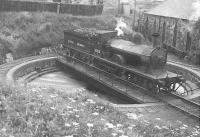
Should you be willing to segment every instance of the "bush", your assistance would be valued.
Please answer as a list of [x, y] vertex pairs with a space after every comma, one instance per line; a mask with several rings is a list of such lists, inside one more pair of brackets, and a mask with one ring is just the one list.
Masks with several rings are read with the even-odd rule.
[[63, 41], [63, 31], [67, 29], [87, 28], [106, 29], [114, 29], [115, 25], [115, 20], [113, 16], [99, 16], [91, 17], [73, 16], [64, 14], [46, 13], [47, 12], [39, 13], [30, 13], [26, 12], [16, 13], [9, 12], [7, 13], [1, 13], [0, 22], [1, 20], [0, 28], [4, 28], [0, 32], [0, 41], [0, 45], [4, 45], [15, 51], [16, 51], [17, 55], [24, 56], [31, 53], [34, 50], [40, 49], [44, 47], [50, 46], [54, 46]]

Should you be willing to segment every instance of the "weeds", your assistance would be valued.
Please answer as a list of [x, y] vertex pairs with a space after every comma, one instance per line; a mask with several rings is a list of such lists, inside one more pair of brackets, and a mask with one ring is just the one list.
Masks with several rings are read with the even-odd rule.
[[71, 137], [113, 137], [139, 137], [160, 136], [158, 137], [167, 136], [174, 136], [178, 137], [187, 136], [194, 136], [192, 137], [199, 136], [200, 128], [197, 126], [192, 129], [186, 125], [177, 122], [177, 126], [172, 126], [164, 125], [159, 118], [156, 119], [158, 122], [147, 121], [140, 119], [138, 115], [129, 113], [125, 115], [107, 104], [105, 104], [102, 102], [98, 102], [98, 99], [92, 99], [90, 95], [83, 91], [74, 93], [69, 95], [63, 91], [59, 91], [52, 89], [44, 88], [28, 87], [27, 89], [23, 88], [7, 88], [9, 87], [0, 89], [1, 104], [0, 107], [0, 115], [1, 119], [0, 124], [0, 136], [5, 137], [25, 137], [29, 136], [36, 137], [62, 137], [66, 136]]
[[67, 29], [85, 28], [108, 29], [114, 29], [115, 25], [115, 20], [112, 15], [108, 16], [100, 16], [90, 17], [74, 16], [62, 14], [49, 13], [45, 12], [41, 13], [35, 13], [23, 12], [19, 13], [11, 12], [1, 13], [0, 16], [1, 17], [0, 22], [0, 45], [4, 45], [12, 50], [16, 52], [16, 57], [18, 58], [24, 56], [44, 47], [57, 45], [58, 43], [62, 43], [63, 39], [63, 31]]

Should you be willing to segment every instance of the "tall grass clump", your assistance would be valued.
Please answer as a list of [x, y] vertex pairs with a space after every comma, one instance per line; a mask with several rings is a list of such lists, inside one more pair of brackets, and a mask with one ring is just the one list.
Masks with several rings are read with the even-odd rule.
[[110, 137], [114, 136], [121, 137], [144, 137], [155, 136], [162, 137], [166, 136], [169, 137], [173, 136], [180, 137], [193, 135], [198, 137], [200, 130], [198, 126], [191, 128], [181, 123], [174, 126], [165, 124], [161, 122], [149, 121], [140, 118], [140, 116], [133, 113], [122, 113], [111, 106], [103, 102], [99, 102], [83, 91], [72, 94], [67, 94], [64, 90], [60, 91], [51, 88], [41, 87], [32, 87], [28, 86], [27, 88], [22, 87], [12, 88], [0, 88], [0, 137], [45, 137], [62, 137], [66, 136], [75, 137]]
[[9, 12], [4, 13], [0, 13], [0, 45], [4, 45], [9, 46], [10, 49], [16, 53], [15, 56], [20, 56], [33, 53], [32, 52], [45, 47], [56, 45], [63, 42], [63, 31], [67, 29], [86, 28], [107, 29], [112, 30], [115, 26], [115, 18], [111, 15], [96, 16], [92, 17], [75, 16], [63, 14], [49, 13], [47, 12], [39, 13], [19, 12], [21, 13]]

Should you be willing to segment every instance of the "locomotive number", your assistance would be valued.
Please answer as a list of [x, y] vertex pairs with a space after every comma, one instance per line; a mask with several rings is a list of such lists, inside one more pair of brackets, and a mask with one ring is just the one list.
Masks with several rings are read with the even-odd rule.
[[99, 49], [95, 49], [94, 51], [96, 51], [94, 52], [100, 54], [101, 53]]
[[77, 46], [83, 47], [84, 49], [85, 45], [78, 43], [77, 42]]

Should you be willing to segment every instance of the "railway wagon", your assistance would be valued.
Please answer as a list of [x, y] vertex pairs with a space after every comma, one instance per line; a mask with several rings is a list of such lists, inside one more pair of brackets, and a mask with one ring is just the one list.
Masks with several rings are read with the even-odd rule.
[[177, 92], [176, 84], [179, 84], [187, 90], [184, 85], [185, 81], [182, 76], [168, 71], [164, 68], [167, 60], [167, 54], [165, 49], [159, 48], [155, 48], [151, 46], [147, 45], [138, 45], [126, 40], [124, 40], [116, 36], [117, 32], [116, 31], [98, 30], [93, 31], [89, 30], [79, 29], [77, 30], [68, 30], [64, 31], [64, 48], [67, 56], [70, 56], [86, 63], [116, 76], [131, 83], [140, 88], [153, 91], [154, 92], [158, 92], [162, 90], [169, 92]]

